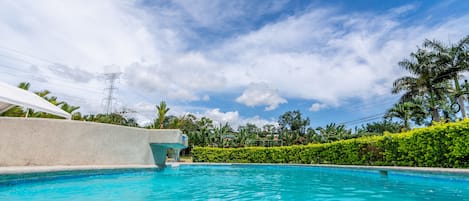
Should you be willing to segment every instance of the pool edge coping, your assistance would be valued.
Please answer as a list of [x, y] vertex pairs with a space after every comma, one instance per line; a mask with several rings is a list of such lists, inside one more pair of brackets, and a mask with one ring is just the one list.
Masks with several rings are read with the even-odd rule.
[[0, 175], [24, 174], [35, 173], [48, 173], [52, 172], [71, 171], [75, 171], [98, 170], [114, 170], [137, 169], [156, 169], [159, 167], [155, 165], [93, 165], [71, 166], [62, 165], [60, 166], [4, 166], [0, 167]]
[[439, 173], [462, 174], [469, 175], [469, 169], [459, 168], [447, 168], [425, 167], [417, 167], [395, 166], [370, 166], [348, 165], [321, 164], [305, 164], [285, 163], [279, 164], [281, 163], [201, 163], [195, 162], [197, 163], [168, 163], [168, 165], [176, 164], [178, 165], [247, 165], [268, 166], [272, 165], [289, 166], [293, 166], [316, 167], [336, 168], [351, 169], [373, 170], [384, 171], [408, 171], [412, 172], [433, 173]]

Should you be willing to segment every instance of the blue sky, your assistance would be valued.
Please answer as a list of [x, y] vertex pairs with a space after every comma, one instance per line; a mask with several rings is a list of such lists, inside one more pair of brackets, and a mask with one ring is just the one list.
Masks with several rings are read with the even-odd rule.
[[0, 1], [0, 80], [12, 84], [27, 81], [31, 81], [33, 90], [48, 89], [55, 95], [72, 104], [81, 106], [80, 113], [104, 112], [103, 102], [106, 84], [103, 74], [109, 72], [121, 72], [114, 110], [130, 109], [135, 112], [130, 114], [144, 124], [155, 118], [155, 105], [164, 100], [168, 102], [171, 115], [182, 115], [188, 113], [209, 117], [219, 122], [228, 122], [234, 126], [251, 122], [260, 125], [275, 122], [280, 115], [289, 110], [299, 110], [310, 119], [312, 127], [321, 126], [331, 122], [344, 123], [351, 128], [368, 120], [379, 120], [379, 116], [397, 100], [398, 96], [389, 94], [393, 80], [405, 74], [396, 64], [405, 57], [427, 38], [446, 42], [458, 40], [469, 33], [469, 2], [463, 0], [445, 1], [388, 1], [368, 0], [292, 1], [286, 0], [270, 1], [176, 0], [172, 1], [138, 0], [66, 1], [50, 0], [38, 1]]

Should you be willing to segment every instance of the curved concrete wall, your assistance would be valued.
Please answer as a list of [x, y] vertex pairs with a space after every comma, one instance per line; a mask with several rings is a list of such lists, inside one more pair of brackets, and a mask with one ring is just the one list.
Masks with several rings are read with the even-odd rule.
[[147, 165], [155, 164], [163, 165], [166, 154], [166, 149], [170, 147], [182, 147], [187, 146], [187, 137], [178, 130], [155, 130], [135, 128], [96, 123], [66, 120], [46, 119], [24, 118], [0, 118], [0, 166], [28, 166], [35, 165], [40, 166], [63, 165]]

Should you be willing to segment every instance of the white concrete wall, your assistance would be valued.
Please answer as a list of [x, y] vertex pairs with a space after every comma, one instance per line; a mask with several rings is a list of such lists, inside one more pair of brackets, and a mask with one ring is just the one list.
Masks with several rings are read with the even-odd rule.
[[[166, 154], [164, 149], [159, 149], [151, 148], [160, 146], [169, 147], [180, 147], [188, 142], [182, 142], [183, 134], [178, 130], [154, 130], [126, 127], [113, 125], [88, 122], [65, 120], [48, 119], [26, 118], [10, 118], [0, 117], [0, 166], [26, 166], [79, 165], [149, 165], [157, 163], [164, 166], [164, 161], [154, 162], [158, 158], [162, 159]], [[154, 153], [157, 149], [159, 153]]]

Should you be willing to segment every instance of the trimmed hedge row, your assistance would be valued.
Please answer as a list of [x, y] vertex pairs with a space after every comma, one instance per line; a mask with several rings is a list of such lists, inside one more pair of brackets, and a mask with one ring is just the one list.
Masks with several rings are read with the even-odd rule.
[[303, 146], [265, 147], [229, 148], [196, 147], [192, 150], [193, 162], [200, 162], [252, 163], [286, 163], [319, 164], [362, 165], [410, 166], [423, 167], [442, 167], [465, 168], [469, 167], [469, 119], [454, 123], [439, 124], [425, 128], [421, 128], [398, 134], [387, 134], [380, 136], [365, 137], [322, 144], [312, 144]]

